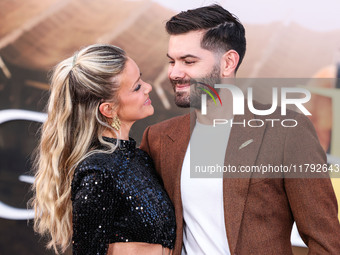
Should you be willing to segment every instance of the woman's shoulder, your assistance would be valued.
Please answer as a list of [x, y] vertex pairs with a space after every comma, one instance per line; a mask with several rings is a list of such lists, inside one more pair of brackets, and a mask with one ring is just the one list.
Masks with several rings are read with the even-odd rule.
[[114, 172], [114, 167], [111, 159], [113, 154], [99, 153], [94, 154], [90, 155], [80, 162], [76, 168], [74, 172], [71, 187], [72, 185], [72, 191], [73, 195], [80, 190], [84, 185], [88, 188], [92, 185], [97, 187], [106, 186], [114, 181], [115, 177]]
[[107, 170], [108, 167], [112, 166], [112, 162], [116, 161], [115, 160], [115, 156], [114, 153], [113, 153], [96, 152], [88, 156], [81, 161], [78, 165], [76, 169], [76, 170], [80, 171], [88, 169], [97, 170]]
[[99, 153], [95, 153], [88, 156], [79, 163], [76, 168], [73, 175], [73, 182], [76, 182], [82, 179], [86, 178], [86, 176], [97, 176], [97, 178], [107, 178], [107, 176], [112, 176], [114, 172], [114, 155], [106, 153], [98, 152]]

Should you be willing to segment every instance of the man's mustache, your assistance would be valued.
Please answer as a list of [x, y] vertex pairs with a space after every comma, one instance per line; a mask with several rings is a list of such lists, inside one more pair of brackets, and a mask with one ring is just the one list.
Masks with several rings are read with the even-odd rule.
[[180, 84], [178, 85], [182, 84], [199, 85], [210, 85], [204, 82], [198, 81], [200, 80], [190, 79], [178, 79], [176, 80], [170, 79], [171, 84], [175, 85]]
[[192, 80], [190, 79], [179, 79], [173, 80], [175, 79], [170, 79], [170, 81], [172, 85], [175, 85], [180, 84], [178, 85], [184, 84], [188, 84], [188, 83], [192, 84]]

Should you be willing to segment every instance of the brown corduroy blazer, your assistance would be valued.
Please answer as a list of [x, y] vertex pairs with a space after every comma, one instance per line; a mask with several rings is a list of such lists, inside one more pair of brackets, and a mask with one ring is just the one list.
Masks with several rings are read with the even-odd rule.
[[[269, 178], [252, 174], [245, 175], [240, 178], [229, 178], [225, 176], [223, 183], [223, 195], [225, 223], [230, 253], [239, 255], [260, 254], [292, 254], [290, 239], [292, 224], [296, 221], [300, 235], [309, 248], [309, 254], [340, 254], [340, 227], [337, 215], [337, 201], [328, 174], [320, 173], [322, 178], [294, 178], [288, 173], [282, 178]], [[252, 165], [269, 164], [277, 165], [326, 164], [326, 156], [319, 143], [313, 125], [304, 115], [288, 111], [286, 119], [295, 119], [298, 123], [297, 127], [283, 128], [279, 122], [275, 122], [275, 127], [271, 126], [271, 122], [266, 121], [262, 127], [254, 128], [237, 125], [232, 127], [225, 157], [225, 165]], [[177, 234], [174, 251], [174, 255], [180, 255], [183, 241], [183, 219], [180, 182], [182, 165], [190, 137], [190, 127], [194, 126], [196, 114], [190, 114], [173, 118], [149, 127], [145, 130], [141, 146], [153, 159], [155, 166], [174, 205], [176, 214]], [[255, 116], [247, 110], [245, 116], [235, 116], [234, 121], [239, 122], [251, 119], [283, 119], [277, 111], [270, 116]], [[252, 143], [242, 148], [241, 144], [253, 138]]]

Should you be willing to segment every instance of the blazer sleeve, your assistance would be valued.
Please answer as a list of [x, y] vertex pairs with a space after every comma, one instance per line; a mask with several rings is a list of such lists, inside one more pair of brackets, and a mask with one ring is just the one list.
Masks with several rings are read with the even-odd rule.
[[[285, 177], [285, 185], [286, 191], [294, 218], [296, 222], [299, 233], [303, 240], [309, 248], [309, 254], [340, 254], [340, 226], [338, 218], [338, 211], [337, 202], [331, 182], [328, 173], [317, 173], [311, 170], [310, 166], [314, 167], [316, 164], [327, 165], [326, 156], [318, 140], [316, 133], [312, 124], [306, 116], [300, 115], [297, 120], [301, 128], [291, 128], [286, 137], [285, 146], [284, 164], [302, 165], [302, 175], [292, 176]], [[298, 177], [296, 178], [288, 178], [290, 177]]]
[[72, 193], [73, 237], [73, 254], [76, 255], [94, 254], [99, 255], [106, 255], [110, 241], [110, 235], [114, 226], [114, 221], [116, 204], [115, 191], [115, 185], [112, 172], [103, 170], [96, 166], [87, 166], [77, 171], [72, 184], [73, 195]]

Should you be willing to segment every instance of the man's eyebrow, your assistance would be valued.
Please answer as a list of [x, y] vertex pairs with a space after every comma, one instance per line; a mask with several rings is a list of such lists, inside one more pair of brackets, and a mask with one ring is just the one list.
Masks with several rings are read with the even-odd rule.
[[[184, 59], [187, 58], [194, 58], [201, 59], [199, 57], [191, 54], [187, 54], [178, 58], [182, 60]], [[169, 54], [166, 54], [168, 58], [173, 59]]]

